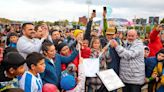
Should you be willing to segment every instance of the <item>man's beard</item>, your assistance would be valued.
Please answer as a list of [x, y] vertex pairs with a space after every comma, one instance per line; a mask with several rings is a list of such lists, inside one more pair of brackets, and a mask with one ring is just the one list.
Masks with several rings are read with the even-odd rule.
[[134, 42], [132, 41], [128, 41], [127, 39], [127, 43], [130, 45]]
[[29, 36], [28, 34], [28, 38], [32, 39], [36, 36], [34, 36], [35, 33], [33, 31], [32, 34], [31, 32]]

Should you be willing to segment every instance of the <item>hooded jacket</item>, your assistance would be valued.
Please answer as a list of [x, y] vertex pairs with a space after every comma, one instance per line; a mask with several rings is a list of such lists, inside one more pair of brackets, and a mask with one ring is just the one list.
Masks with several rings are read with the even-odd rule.
[[128, 46], [126, 42], [125, 45], [125, 47], [120, 46], [120, 45], [116, 47], [116, 50], [121, 59], [120, 60], [120, 72], [119, 70], [120, 77], [124, 83], [132, 84], [136, 84], [141, 85], [144, 83], [145, 74], [145, 70], [144, 55], [144, 48], [143, 44], [141, 40], [136, 39], [132, 44]]

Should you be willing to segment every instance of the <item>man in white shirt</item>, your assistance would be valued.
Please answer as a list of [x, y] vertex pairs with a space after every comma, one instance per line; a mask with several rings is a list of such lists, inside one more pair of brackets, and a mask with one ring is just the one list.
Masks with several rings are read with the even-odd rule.
[[35, 37], [35, 33], [34, 26], [32, 23], [24, 23], [22, 26], [22, 30], [23, 34], [19, 39], [17, 43], [17, 49], [21, 55], [22, 55], [25, 59], [27, 55], [33, 52], [40, 52], [41, 46], [42, 46], [42, 42], [47, 38], [48, 34], [48, 33], [49, 32], [45, 31], [43, 37], [41, 39], [33, 38]]

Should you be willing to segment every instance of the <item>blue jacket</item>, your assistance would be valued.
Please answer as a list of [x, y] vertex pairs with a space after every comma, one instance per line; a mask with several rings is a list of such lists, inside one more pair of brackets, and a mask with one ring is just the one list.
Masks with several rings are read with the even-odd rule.
[[158, 62], [156, 57], [151, 57], [147, 58], [143, 61], [145, 61], [145, 71], [146, 77], [151, 77], [151, 75], [153, 71], [153, 70], [157, 64], [157, 62]]
[[11, 43], [7, 46], [16, 48], [16, 43]]
[[72, 54], [70, 56], [66, 57], [60, 55], [56, 53], [56, 55], [54, 59], [54, 64], [51, 63], [49, 59], [45, 59], [45, 61], [46, 67], [44, 72], [40, 74], [44, 85], [46, 83], [51, 83], [59, 87], [60, 80], [61, 74], [61, 64], [64, 63], [68, 63], [74, 60], [74, 58], [78, 55], [78, 51], [76, 50], [74, 50]]
[[109, 47], [110, 49], [109, 50], [112, 61], [111, 62], [107, 64], [109, 70], [110, 68], [114, 69], [114, 70], [117, 74], [118, 76], [119, 74], [119, 70], [120, 62], [120, 58], [114, 48]]

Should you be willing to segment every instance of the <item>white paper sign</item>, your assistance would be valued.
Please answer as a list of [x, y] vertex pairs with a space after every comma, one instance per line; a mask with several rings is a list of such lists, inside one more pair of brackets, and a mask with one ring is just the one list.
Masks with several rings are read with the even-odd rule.
[[100, 72], [99, 71], [99, 65], [100, 67], [99, 62], [99, 58], [86, 58], [88, 59], [83, 59], [83, 64], [86, 78], [87, 77], [96, 77], [96, 73]]
[[109, 91], [113, 91], [113, 90], [126, 86], [124, 84], [118, 76], [113, 69], [107, 69], [109, 70], [105, 70], [98, 73], [97, 74], [100, 78], [105, 86], [108, 90]]

